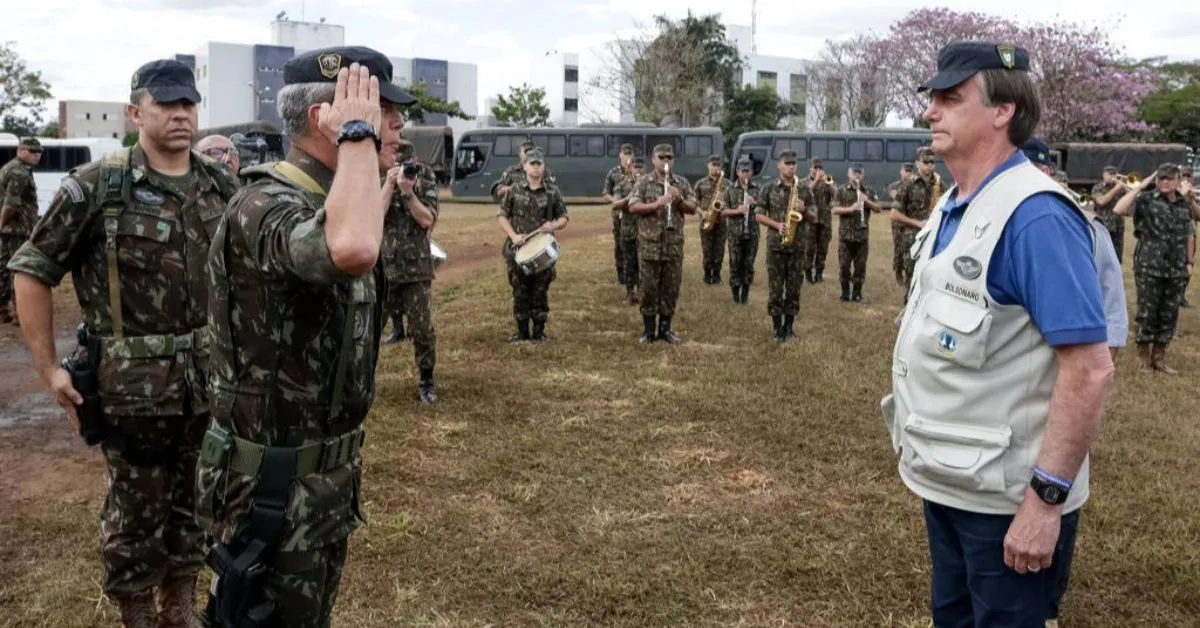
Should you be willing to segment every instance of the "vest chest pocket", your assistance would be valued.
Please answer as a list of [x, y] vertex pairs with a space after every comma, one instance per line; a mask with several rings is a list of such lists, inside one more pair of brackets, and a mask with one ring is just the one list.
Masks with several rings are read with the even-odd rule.
[[353, 318], [353, 338], [357, 340], [363, 340], [369, 337], [373, 323], [375, 307], [377, 299], [377, 284], [371, 280], [372, 274], [360, 279], [352, 285], [350, 314]]
[[948, 485], [972, 491], [1003, 492], [1007, 488], [1003, 457], [1011, 443], [1011, 429], [1007, 426], [991, 426], [935, 421], [911, 414], [903, 427], [903, 455], [911, 471]]
[[987, 343], [992, 317], [987, 308], [943, 292], [936, 292], [928, 296], [923, 309], [924, 313], [916, 340], [919, 350], [927, 355], [973, 369], [981, 368], [987, 356]]
[[177, 228], [173, 218], [127, 209], [116, 218], [115, 235], [118, 264], [121, 269], [129, 268], [153, 272], [157, 274], [162, 270], [165, 257], [177, 257], [176, 253], [171, 250], [170, 243], [173, 233]]

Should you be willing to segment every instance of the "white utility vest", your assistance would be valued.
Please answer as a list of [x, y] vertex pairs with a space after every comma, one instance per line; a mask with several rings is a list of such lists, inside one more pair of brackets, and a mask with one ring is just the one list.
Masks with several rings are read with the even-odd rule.
[[[912, 492], [932, 502], [971, 512], [1012, 515], [1022, 501], [1040, 450], [1059, 367], [1055, 350], [1048, 345], [1024, 306], [998, 304], [986, 287], [990, 262], [1004, 228], [1021, 201], [1040, 192], [1055, 192], [1071, 207], [1078, 208], [1057, 183], [1026, 161], [997, 175], [971, 200], [951, 241], [936, 257], [930, 258], [942, 214], [941, 209], [956, 187], [945, 192], [911, 248], [915, 263], [913, 284], [893, 353], [893, 393], [882, 400], [883, 413], [899, 458], [899, 475]], [[1088, 497], [1088, 462], [1085, 458], [1065, 505], [1065, 513], [1081, 507]]]

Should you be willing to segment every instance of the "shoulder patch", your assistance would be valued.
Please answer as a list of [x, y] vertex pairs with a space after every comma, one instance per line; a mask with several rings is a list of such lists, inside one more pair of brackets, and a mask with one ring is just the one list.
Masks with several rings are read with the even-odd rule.
[[67, 193], [71, 199], [72, 202], [78, 204], [84, 202], [85, 195], [79, 183], [73, 177], [65, 177], [62, 182], [61, 189]]

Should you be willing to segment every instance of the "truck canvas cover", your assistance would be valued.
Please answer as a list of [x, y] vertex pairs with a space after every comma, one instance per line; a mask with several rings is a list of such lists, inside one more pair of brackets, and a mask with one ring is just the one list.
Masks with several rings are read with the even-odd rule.
[[1184, 165], [1188, 162], [1188, 150], [1184, 144], [1117, 143], [1064, 143], [1053, 145], [1054, 149], [1061, 151], [1063, 158], [1063, 168], [1072, 184], [1096, 183], [1102, 179], [1103, 168], [1110, 165], [1115, 166], [1120, 174], [1138, 173], [1144, 178], [1149, 176], [1162, 164], [1167, 162]]

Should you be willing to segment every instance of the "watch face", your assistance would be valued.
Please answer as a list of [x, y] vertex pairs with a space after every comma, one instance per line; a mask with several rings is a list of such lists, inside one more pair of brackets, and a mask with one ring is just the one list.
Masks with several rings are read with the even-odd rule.
[[1052, 502], [1058, 502], [1062, 497], [1061, 489], [1053, 485], [1045, 485], [1043, 489], [1043, 494], [1046, 500]]

